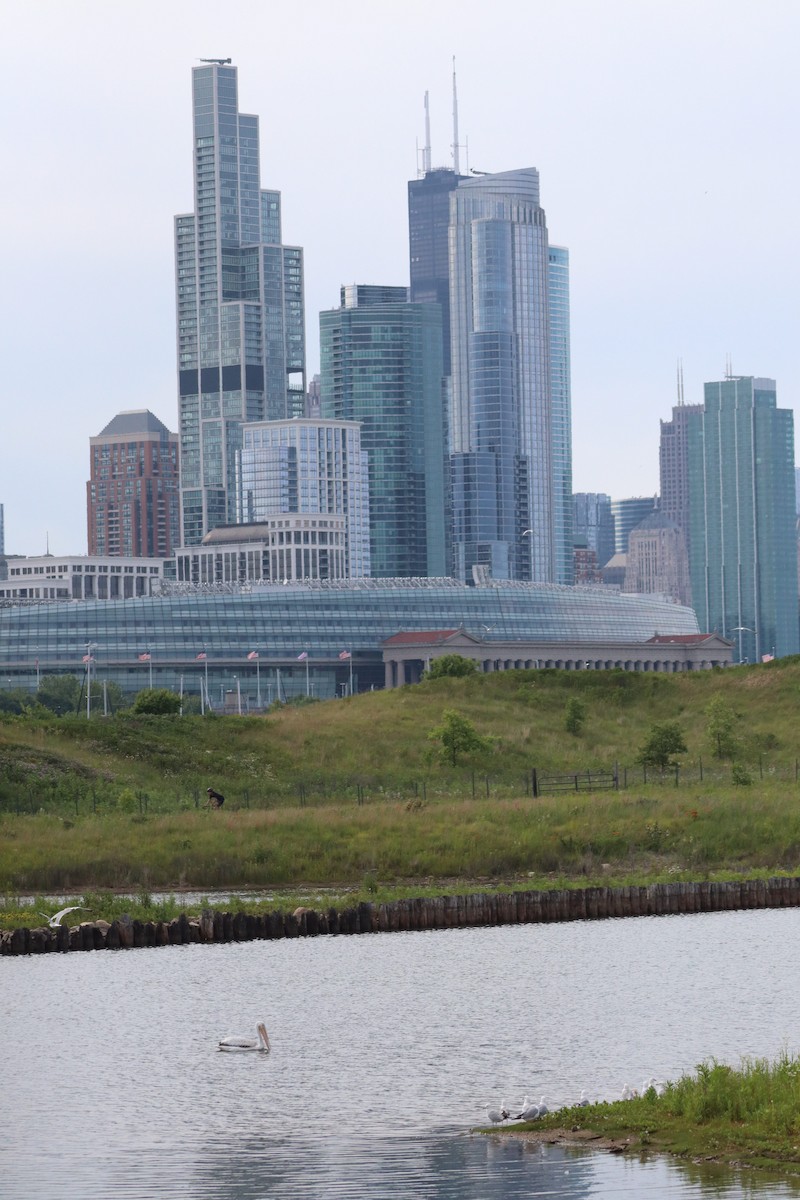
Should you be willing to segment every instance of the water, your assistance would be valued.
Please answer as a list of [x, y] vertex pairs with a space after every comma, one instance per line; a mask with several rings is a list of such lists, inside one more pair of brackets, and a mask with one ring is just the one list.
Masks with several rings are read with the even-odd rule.
[[[800, 1194], [788, 1185], [660, 1159], [644, 1160], [468, 1134], [485, 1120], [484, 1105], [545, 1094], [550, 1108], [575, 1100], [583, 1087], [592, 1098], [608, 1098], [652, 1075], [669, 1080], [711, 1056], [736, 1064], [743, 1055], [768, 1056], [797, 1049], [800, 910], [778, 910], [426, 933], [380, 935], [6, 959], [0, 965], [0, 1018], [3, 1036], [0, 1100], [0, 1196], [5, 1200], [174, 1200], [178, 1197], [229, 1200], [404, 1197], [410, 1200], [617, 1197], [781, 1197]], [[274, 1048], [269, 1056], [220, 1054], [216, 1042], [228, 1033], [250, 1033], [263, 1018]]]

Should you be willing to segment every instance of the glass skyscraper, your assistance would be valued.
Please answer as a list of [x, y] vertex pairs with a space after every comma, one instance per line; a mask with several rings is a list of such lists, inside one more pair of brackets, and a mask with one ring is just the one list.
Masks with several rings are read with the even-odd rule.
[[450, 195], [465, 177], [448, 168], [435, 168], [424, 173], [423, 177], [408, 182], [410, 296], [411, 302], [435, 302], [441, 306], [443, 339], [443, 375], [450, 376], [450, 302], [449, 247]]
[[197, 544], [208, 530], [236, 520], [236, 456], [241, 447], [243, 422], [302, 415], [305, 408], [305, 360], [302, 250], [281, 245], [280, 193], [260, 189], [258, 117], [239, 113], [236, 67], [213, 63], [193, 69], [194, 212], [175, 217], [182, 537], [185, 544]]
[[565, 248], [550, 245], [548, 256], [551, 403], [554, 504], [553, 502], [553, 523], [555, 554], [555, 582], [569, 584], [573, 582], [573, 508], [572, 485], [570, 313], [569, 304], [569, 251]]
[[407, 289], [352, 285], [341, 289], [341, 308], [320, 313], [321, 357], [321, 414], [325, 419], [361, 421], [361, 445], [367, 456], [369, 475], [370, 551], [372, 576], [385, 577], [436, 576], [446, 575], [444, 487], [444, 437], [442, 399], [442, 347], [440, 306], [433, 303], [409, 303]]
[[774, 380], [754, 377], [730, 377], [704, 385], [704, 407], [687, 412], [687, 459], [689, 483], [690, 563], [693, 603], [701, 630], [718, 632], [735, 642], [737, 660], [760, 661], [762, 656], [796, 654], [800, 648], [798, 630], [797, 557], [795, 514], [793, 415], [790, 409], [778, 409]]
[[[357, 422], [294, 418], [290, 420], [248, 424], [243, 427], [243, 447], [240, 454], [241, 468], [239, 521], [248, 524], [260, 523], [282, 514], [305, 516], [336, 515], [344, 517], [347, 531], [346, 578], [370, 576], [369, 523], [369, 499], [367, 457], [361, 448], [361, 427]], [[327, 534], [310, 527], [302, 533], [305, 545], [318, 548], [318, 554], [324, 557]]]
[[[572, 550], [569, 421], [568, 269], [566, 252], [549, 249], [545, 214], [539, 203], [539, 172], [530, 168], [462, 180], [452, 193], [449, 238], [452, 379], [449, 428], [451, 452], [454, 568], [458, 579], [470, 579], [473, 566], [498, 579], [554, 581], [571, 577]], [[558, 363], [560, 384], [554, 410], [553, 361]]]

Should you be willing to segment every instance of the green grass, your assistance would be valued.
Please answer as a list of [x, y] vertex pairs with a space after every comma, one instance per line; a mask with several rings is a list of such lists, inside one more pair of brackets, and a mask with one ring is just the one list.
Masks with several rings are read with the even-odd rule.
[[[77, 892], [100, 888], [133, 891], [227, 888], [359, 888], [367, 878], [375, 888], [419, 887], [427, 881], [441, 893], [443, 884], [553, 886], [555, 880], [577, 883], [698, 879], [797, 870], [800, 863], [800, 785], [795, 781], [800, 660], [783, 660], [764, 666], [670, 676], [609, 672], [521, 671], [454, 679], [274, 712], [264, 718], [119, 716], [108, 720], [11, 718], [0, 720], [0, 893]], [[563, 772], [631, 765], [653, 721], [679, 720], [690, 748], [677, 788], [671, 775], [643, 782], [631, 772], [626, 791], [527, 796], [531, 770]], [[453, 767], [437, 758], [428, 734], [448, 708], [462, 712], [495, 746]], [[729, 762], [715, 761], [704, 730], [704, 708], [721, 694], [737, 714], [737, 761], [747, 765], [753, 784], [735, 787]], [[580, 736], [565, 732], [565, 710], [569, 698], [580, 697], [588, 716]], [[199, 810], [209, 784], [226, 793], [222, 813]]]
[[660, 1098], [652, 1088], [645, 1096], [629, 1101], [560, 1110], [535, 1123], [514, 1125], [514, 1131], [564, 1129], [574, 1134], [587, 1130], [614, 1142], [627, 1141], [631, 1148], [663, 1151], [693, 1159], [708, 1159], [795, 1175], [800, 1174], [800, 1059], [784, 1053], [774, 1062], [761, 1059], [745, 1059], [738, 1069], [713, 1061], [701, 1064], [694, 1073], [668, 1085]]

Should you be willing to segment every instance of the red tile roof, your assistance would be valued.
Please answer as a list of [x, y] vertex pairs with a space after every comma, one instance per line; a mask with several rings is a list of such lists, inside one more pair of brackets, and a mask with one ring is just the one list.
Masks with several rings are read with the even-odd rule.
[[449, 629], [447, 630], [400, 632], [390, 637], [383, 642], [384, 645], [398, 645], [407, 644], [414, 645], [437, 644], [445, 641], [461, 631], [457, 629]]

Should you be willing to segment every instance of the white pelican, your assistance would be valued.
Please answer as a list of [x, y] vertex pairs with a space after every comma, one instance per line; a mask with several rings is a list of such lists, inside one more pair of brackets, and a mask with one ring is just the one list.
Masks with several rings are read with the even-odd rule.
[[509, 1117], [509, 1112], [505, 1107], [505, 1103], [502, 1099], [498, 1110], [487, 1105], [486, 1109], [489, 1120], [495, 1124], [504, 1122]]
[[256, 1027], [258, 1036], [254, 1039], [241, 1036], [231, 1036], [219, 1041], [219, 1050], [231, 1052], [243, 1052], [248, 1051], [269, 1052], [270, 1044], [266, 1029], [263, 1023], [258, 1023]]
[[74, 911], [85, 910], [85, 906], [72, 906], [64, 908], [51, 916], [41, 912], [38, 914], [48, 919], [48, 926], [55, 928], [59, 926], [63, 917]]

